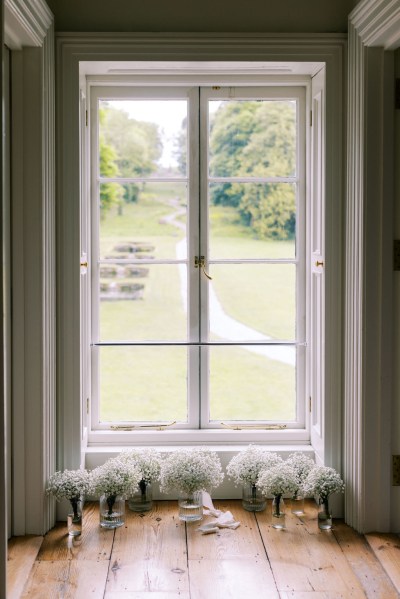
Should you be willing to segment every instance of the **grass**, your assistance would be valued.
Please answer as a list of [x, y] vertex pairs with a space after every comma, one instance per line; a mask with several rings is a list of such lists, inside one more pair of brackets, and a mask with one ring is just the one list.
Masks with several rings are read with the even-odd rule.
[[[186, 419], [186, 375], [187, 365], [186, 348], [141, 347], [101, 348], [101, 421], [165, 421]], [[210, 350], [210, 415], [212, 420], [292, 420], [295, 416], [295, 368], [236, 347], [217, 347]], [[258, 265], [212, 265], [213, 286], [225, 310], [230, 316], [259, 331], [276, 338], [294, 338], [294, 266]], [[132, 280], [145, 284], [143, 298], [135, 301], [102, 301], [100, 308], [101, 340], [186, 340], [186, 323], [181, 296], [179, 272], [177, 265], [145, 265], [150, 270], [147, 277]], [[151, 255], [156, 258], [176, 259], [175, 245], [183, 236], [184, 232], [162, 220], [186, 202], [185, 186], [174, 184], [164, 191], [154, 184], [147, 186], [138, 203], [124, 206], [123, 216], [113, 209], [101, 221], [101, 255], [111, 255], [116, 244], [129, 241], [141, 241], [152, 245]], [[248, 230], [235, 222], [235, 211], [218, 208], [218, 214], [211, 213], [211, 218], [219, 224], [213, 231], [211, 246], [214, 257], [288, 257], [293, 255], [294, 242], [272, 242], [253, 239]], [[173, 197], [176, 207], [168, 204]]]

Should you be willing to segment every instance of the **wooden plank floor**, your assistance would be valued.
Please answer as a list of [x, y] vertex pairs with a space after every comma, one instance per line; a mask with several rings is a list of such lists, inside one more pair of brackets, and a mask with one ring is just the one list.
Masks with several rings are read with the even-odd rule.
[[[9, 550], [8, 587], [7, 599], [248, 599], [319, 599], [358, 598], [393, 599], [400, 596], [400, 587], [396, 589], [373, 551], [373, 544], [379, 543], [378, 537], [365, 538], [338, 520], [332, 531], [318, 531], [316, 505], [308, 501], [305, 516], [300, 518], [288, 513], [286, 530], [276, 530], [271, 527], [270, 508], [256, 515], [243, 510], [239, 500], [214, 502], [221, 510], [230, 510], [241, 525], [237, 530], [223, 529], [216, 534], [202, 535], [197, 531], [198, 523], [185, 524], [178, 519], [176, 502], [156, 502], [153, 510], [145, 514], [137, 514], [127, 510], [125, 526], [113, 531], [101, 529], [98, 523], [97, 504], [87, 504], [85, 508], [83, 534], [77, 540], [67, 537], [65, 523], [60, 523], [44, 537], [25, 537], [11, 540]], [[400, 540], [389, 537], [379, 550], [386, 555], [392, 579], [400, 578], [400, 564], [396, 559]]]

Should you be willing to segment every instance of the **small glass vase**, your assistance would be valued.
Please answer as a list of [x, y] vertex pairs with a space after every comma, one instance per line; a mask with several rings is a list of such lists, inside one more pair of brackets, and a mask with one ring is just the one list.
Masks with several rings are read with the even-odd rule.
[[292, 498], [291, 503], [291, 512], [295, 515], [299, 516], [304, 515], [304, 497], [301, 495], [296, 493]]
[[74, 499], [70, 499], [71, 511], [67, 516], [67, 522], [68, 532], [69, 536], [73, 537], [81, 535], [82, 531], [82, 512], [83, 498], [76, 498]]
[[318, 521], [318, 525], [319, 529], [324, 530], [330, 530], [332, 527], [332, 516], [329, 503], [329, 496], [324, 497], [320, 497], [319, 500]]
[[202, 497], [202, 492], [200, 491], [190, 493], [180, 493], [178, 498], [179, 512], [179, 519], [186, 522], [192, 522], [197, 521], [202, 519], [203, 514]]
[[285, 504], [282, 495], [277, 495], [273, 497], [272, 508], [272, 527], [276, 529], [286, 529], [286, 521]]
[[130, 510], [137, 512], [143, 512], [150, 511], [153, 505], [152, 496], [152, 487], [151, 483], [146, 481], [142, 480], [138, 485], [136, 492], [128, 498], [128, 505]]
[[257, 488], [255, 484], [249, 483], [243, 484], [242, 493], [242, 505], [245, 510], [251, 512], [258, 512], [264, 510], [266, 506], [266, 498], [262, 495], [261, 491]]
[[102, 495], [99, 501], [100, 525], [105, 528], [112, 529], [122, 526], [125, 522], [125, 497], [118, 495], [112, 495], [110, 496]]

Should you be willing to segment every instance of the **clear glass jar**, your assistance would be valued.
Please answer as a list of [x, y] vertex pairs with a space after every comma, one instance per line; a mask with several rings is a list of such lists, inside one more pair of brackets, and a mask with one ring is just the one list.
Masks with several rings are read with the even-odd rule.
[[242, 493], [242, 504], [243, 508], [247, 511], [254, 512], [258, 512], [264, 510], [266, 506], [266, 498], [262, 495], [261, 491], [257, 488], [255, 484], [249, 483], [243, 484]]
[[202, 495], [201, 491], [190, 493], [180, 493], [178, 498], [179, 512], [179, 519], [186, 522], [189, 522], [201, 520], [203, 515]]
[[73, 537], [81, 535], [82, 531], [82, 515], [83, 497], [70, 499], [70, 503], [71, 509], [67, 516], [67, 520], [68, 534]]
[[286, 528], [286, 519], [285, 504], [282, 495], [277, 495], [273, 497], [272, 506], [272, 527], [278, 529], [282, 529]]
[[152, 487], [151, 483], [146, 481], [142, 480], [138, 485], [137, 489], [135, 493], [129, 497], [128, 502], [129, 509], [136, 512], [143, 512], [150, 511], [153, 505], [152, 496]]
[[304, 515], [304, 497], [301, 495], [296, 493], [292, 498], [291, 503], [291, 512], [296, 515], [299, 516]]
[[329, 496], [324, 497], [319, 497], [318, 523], [318, 527], [322, 530], [330, 530], [332, 527], [332, 516], [329, 503]]
[[99, 501], [99, 505], [100, 525], [105, 528], [113, 529], [122, 526], [125, 522], [125, 497], [118, 495], [114, 495], [110, 496], [102, 495]]

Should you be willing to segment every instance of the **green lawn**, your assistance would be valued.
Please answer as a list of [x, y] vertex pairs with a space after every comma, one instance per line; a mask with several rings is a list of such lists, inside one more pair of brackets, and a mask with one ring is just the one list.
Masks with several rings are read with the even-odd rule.
[[[156, 420], [184, 420], [186, 416], [186, 348], [143, 347], [139, 348], [101, 348], [101, 421]], [[211, 418], [216, 420], [241, 419], [294, 419], [295, 368], [252, 353], [243, 348], [219, 347], [211, 350], [210, 364]], [[254, 265], [247, 267], [236, 265], [212, 265], [213, 287], [227, 314], [254, 329], [276, 338], [292, 338], [294, 334], [294, 266]], [[132, 301], [101, 301], [100, 316], [101, 340], [163, 340], [186, 339], [185, 314], [181, 297], [179, 271], [176, 265], [145, 265], [149, 270], [147, 277], [133, 280], [144, 284], [143, 298]], [[148, 184], [138, 203], [124, 206], [122, 217], [114, 208], [101, 220], [101, 254], [111, 256], [115, 246], [124, 242], [145, 242], [153, 246], [151, 253], [155, 258], [174, 259], [176, 243], [183, 237], [183, 232], [162, 220], [186, 202], [184, 187], [177, 185], [164, 193]], [[242, 257], [288, 257], [293, 254], [294, 242], [272, 242], [253, 239], [245, 228], [236, 224], [234, 211], [225, 211], [219, 215], [211, 245], [215, 258], [231, 257], [231, 247]], [[175, 208], [169, 205], [170, 198], [175, 200]]]

